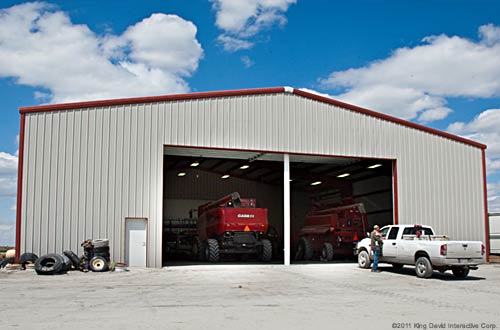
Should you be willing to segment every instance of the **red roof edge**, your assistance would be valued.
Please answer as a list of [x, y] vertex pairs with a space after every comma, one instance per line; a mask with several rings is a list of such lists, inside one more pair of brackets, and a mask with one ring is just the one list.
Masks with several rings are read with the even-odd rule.
[[260, 94], [265, 94], [284, 93], [284, 87], [276, 87], [274, 88], [260, 88], [222, 91], [206, 92], [199, 92], [182, 94], [178, 94], [158, 96], [128, 98], [105, 100], [80, 102], [72, 103], [53, 104], [36, 106], [21, 107], [19, 110], [20, 114], [27, 113], [55, 111], [76, 109], [109, 106], [144, 103], [196, 99], [200, 99], [218, 97], [238, 96]]
[[370, 116], [378, 118], [405, 126], [409, 127], [443, 137], [476, 147], [482, 149], [486, 149], [487, 145], [464, 138], [445, 132], [425, 126], [391, 116], [353, 105], [336, 100], [330, 98], [307, 92], [302, 90], [294, 89], [293, 93], [300, 96], [322, 102], [337, 106]]
[[[272, 88], [262, 88], [205, 92], [201, 92], [182, 94], [117, 99], [69, 103], [22, 107], [18, 110], [21, 114], [41, 112], [66, 110], [110, 106], [132, 104], [195, 99], [219, 97], [238, 96], [261, 94], [270, 94], [283, 93], [286, 91], [285, 87], [276, 87]], [[293, 89], [293, 94], [340, 107], [370, 116], [392, 122], [453, 140], [482, 149], [487, 149], [486, 145], [442, 131], [404, 120], [377, 112], [329, 98], [297, 89]]]

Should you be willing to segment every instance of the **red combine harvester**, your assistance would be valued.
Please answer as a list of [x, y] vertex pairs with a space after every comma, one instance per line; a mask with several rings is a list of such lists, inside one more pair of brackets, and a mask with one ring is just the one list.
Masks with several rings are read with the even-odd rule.
[[239, 194], [235, 192], [216, 201], [205, 204], [198, 207], [198, 222], [197, 226], [198, 234], [196, 241], [194, 245], [193, 252], [198, 254], [199, 259], [214, 262], [220, 261], [221, 255], [257, 255], [261, 261], [270, 261], [272, 256], [272, 244], [268, 239], [264, 238], [268, 228], [268, 220], [267, 215], [269, 211], [265, 208], [256, 208], [256, 199], [241, 199]]
[[337, 255], [353, 256], [355, 248], [357, 242], [365, 237], [368, 224], [365, 209], [362, 203], [336, 207], [332, 207], [328, 205], [315, 204], [306, 217], [304, 226], [301, 230], [299, 236], [299, 241], [297, 245], [295, 259], [298, 260], [309, 260], [319, 256], [321, 260], [330, 261]]

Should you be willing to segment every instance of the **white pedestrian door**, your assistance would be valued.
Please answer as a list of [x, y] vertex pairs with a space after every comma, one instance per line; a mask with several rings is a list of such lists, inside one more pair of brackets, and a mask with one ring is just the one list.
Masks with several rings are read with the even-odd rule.
[[126, 263], [130, 266], [142, 267], [146, 267], [147, 241], [147, 236], [146, 232], [147, 228], [147, 219], [135, 219], [127, 218], [126, 221], [126, 231], [125, 254]]

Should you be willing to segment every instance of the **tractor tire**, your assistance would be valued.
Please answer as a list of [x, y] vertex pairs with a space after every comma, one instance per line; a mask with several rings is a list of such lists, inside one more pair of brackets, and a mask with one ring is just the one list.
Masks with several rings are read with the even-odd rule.
[[92, 240], [92, 244], [95, 250], [96, 247], [97, 248], [108, 247], [109, 249], [109, 240], [107, 239], [95, 239], [97, 240]]
[[365, 250], [363, 250], [358, 253], [358, 266], [361, 268], [365, 269], [369, 269], [371, 266], [371, 262], [369, 253]]
[[197, 236], [194, 240], [192, 247], [192, 251], [191, 252], [193, 260], [201, 261], [205, 261], [205, 252], [206, 246], [202, 240], [198, 237]]
[[322, 254], [322, 258], [327, 261], [329, 262], [333, 260], [334, 255], [334, 251], [333, 246], [331, 243], [327, 243], [327, 242], [323, 244]]
[[20, 256], [19, 261], [19, 262], [22, 266], [22, 269], [26, 269], [26, 265], [29, 264], [34, 264], [38, 258], [39, 257], [35, 254], [31, 253], [24, 253]]
[[0, 268], [4, 268], [8, 265], [6, 264], [14, 264], [15, 260], [14, 256], [9, 258], [6, 258], [2, 259], [1, 263], [0, 261]]
[[104, 272], [108, 270], [109, 269], [108, 262], [105, 258], [98, 256], [94, 257], [89, 261], [89, 269], [93, 271], [94, 272]]
[[452, 272], [455, 277], [460, 278], [464, 278], [468, 276], [469, 272], [470, 271], [468, 267], [454, 267], [453, 269], [452, 267]]
[[69, 250], [65, 251], [62, 253], [71, 260], [72, 266], [75, 268], [73, 269], [78, 269], [80, 264], [80, 258], [73, 252]]
[[430, 261], [427, 257], [420, 257], [416, 260], [415, 267], [416, 275], [421, 278], [428, 278], [432, 276], [433, 272], [433, 267]]
[[298, 245], [298, 249], [299, 259], [297, 260], [311, 260], [313, 256], [313, 248], [311, 243], [309, 239], [305, 237], [301, 237], [301, 238]]
[[207, 261], [212, 262], [219, 262], [220, 260], [219, 242], [215, 239], [209, 239], [208, 238], [207, 243], [205, 250], [205, 256]]
[[40, 275], [50, 275], [59, 274], [63, 272], [65, 266], [64, 264], [64, 260], [62, 256], [58, 254], [48, 254], [38, 258], [35, 263], [35, 271]]
[[71, 261], [66, 255], [62, 254], [61, 257], [63, 258], [64, 268], [63, 266], [63, 271], [65, 272], [71, 269], [72, 262]]
[[267, 262], [271, 261], [272, 257], [273, 248], [272, 247], [272, 243], [267, 239], [261, 239], [262, 247], [260, 258], [261, 261]]

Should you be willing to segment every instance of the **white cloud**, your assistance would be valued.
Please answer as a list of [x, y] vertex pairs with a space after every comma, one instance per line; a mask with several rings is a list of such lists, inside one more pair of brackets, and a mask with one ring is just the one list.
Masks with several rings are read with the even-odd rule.
[[17, 207], [17, 206], [18, 205], [14, 204], [8, 209], [11, 211], [16, 211]]
[[245, 68], [249, 68], [253, 66], [255, 64], [253, 60], [252, 60], [247, 56], [242, 56], [241, 59], [242, 63], [244, 64]]
[[373, 62], [364, 67], [334, 72], [327, 78], [321, 80], [322, 87], [343, 90], [341, 94], [333, 97], [344, 101], [407, 119], [417, 118], [421, 121], [431, 121], [445, 118], [451, 111], [446, 105], [446, 97], [463, 97], [484, 98], [500, 96], [500, 29], [491, 24], [479, 27], [479, 42], [455, 36], [450, 37], [445, 35], [425, 37], [422, 44], [412, 48], [399, 48], [387, 58]]
[[13, 219], [3, 218], [5, 217], [0, 217], [0, 246], [14, 246], [15, 230], [15, 222]]
[[233, 52], [244, 49], [248, 49], [253, 47], [254, 43], [241, 39], [240, 39], [226, 35], [220, 35], [217, 39], [223, 46], [224, 50], [229, 52]]
[[[216, 12], [216, 26], [225, 32], [223, 35], [219, 36], [218, 40], [223, 43], [225, 50], [234, 51], [241, 49], [248, 49], [255, 44], [246, 39], [253, 37], [261, 31], [269, 28], [275, 25], [284, 26], [287, 20], [284, 14], [288, 9], [290, 5], [296, 3], [298, 0], [212, 0], [214, 9]], [[246, 48], [243, 47], [234, 49], [235, 41], [239, 41], [240, 45], [246, 42]], [[225, 43], [229, 43], [228, 47]]]
[[51, 5], [37, 2], [23, 4], [0, 10], [0, 77], [14, 77], [17, 83], [42, 88], [51, 92], [39, 92], [34, 96], [56, 102], [62, 102], [187, 92], [190, 88], [184, 79], [194, 73], [203, 54], [203, 50], [196, 38], [197, 29], [194, 24], [175, 15], [155, 14], [127, 28], [122, 35], [97, 36], [87, 25], [73, 24], [67, 14], [57, 10]]
[[8, 153], [2, 152], [0, 152], [0, 177], [7, 176], [11, 176], [16, 174], [17, 172], [18, 161], [18, 157], [15, 156]]

